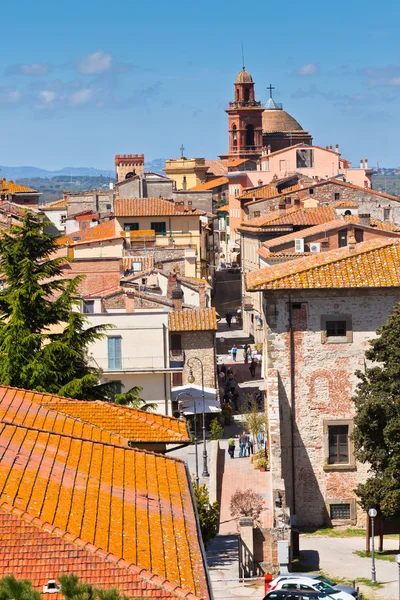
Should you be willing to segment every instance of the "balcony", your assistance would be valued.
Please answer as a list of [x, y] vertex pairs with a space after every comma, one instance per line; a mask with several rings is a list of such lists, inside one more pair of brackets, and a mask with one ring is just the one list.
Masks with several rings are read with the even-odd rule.
[[93, 366], [101, 369], [105, 374], [112, 373], [141, 372], [164, 371], [169, 368], [164, 365], [164, 356], [138, 356], [126, 357], [126, 356], [119, 358], [99, 357], [91, 356], [91, 362]]
[[243, 299], [243, 310], [246, 311], [252, 311], [254, 307], [254, 302], [253, 298], [249, 296], [245, 296]]
[[185, 363], [185, 354], [184, 350], [180, 349], [171, 349], [170, 352], [170, 368], [183, 368], [183, 367]]

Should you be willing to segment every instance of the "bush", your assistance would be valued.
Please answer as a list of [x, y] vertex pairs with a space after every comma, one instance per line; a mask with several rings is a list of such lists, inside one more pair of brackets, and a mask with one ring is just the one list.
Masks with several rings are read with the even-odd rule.
[[199, 518], [201, 532], [204, 545], [206, 549], [208, 544], [218, 533], [220, 511], [217, 501], [211, 504], [209, 500], [209, 493], [205, 483], [197, 488], [193, 479], [192, 482], [197, 510]]
[[224, 424], [228, 425], [232, 423], [233, 415], [233, 410], [231, 406], [229, 404], [225, 403], [222, 407], [222, 409], [221, 413], [224, 419]]
[[217, 440], [221, 439], [222, 435], [222, 432], [223, 428], [218, 419], [219, 418], [214, 418], [211, 422], [210, 426], [211, 434], [210, 439], [213, 440]]
[[268, 464], [268, 460], [266, 457], [262, 457], [258, 459], [257, 459], [255, 463], [256, 468], [258, 469], [262, 467], [267, 468], [269, 463]]
[[232, 496], [230, 502], [230, 510], [231, 516], [239, 521], [240, 517], [252, 517], [255, 525], [259, 526], [261, 525], [260, 516], [265, 507], [264, 500], [260, 494], [256, 493], [251, 489], [245, 490], [237, 490]]

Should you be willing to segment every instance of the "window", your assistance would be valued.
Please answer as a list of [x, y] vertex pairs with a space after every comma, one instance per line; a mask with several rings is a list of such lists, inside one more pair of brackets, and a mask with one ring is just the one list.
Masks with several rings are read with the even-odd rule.
[[352, 319], [351, 315], [345, 315], [321, 315], [321, 343], [324, 344], [353, 343], [353, 336]]
[[287, 197], [285, 197], [285, 204], [289, 204], [290, 206], [291, 202], [291, 197], [289, 196]]
[[60, 218], [60, 222], [61, 224], [65, 224], [67, 219], [67, 215], [61, 215]]
[[182, 348], [181, 335], [179, 334], [171, 334], [171, 350], [174, 351], [178, 351], [180, 352]]
[[246, 145], [247, 147], [251, 146], [250, 147], [254, 146], [254, 128], [252, 124], [246, 126]]
[[301, 150], [296, 150], [296, 167], [299, 168], [311, 168], [314, 166], [313, 163], [313, 150], [311, 149], [303, 149]]
[[297, 588], [297, 584], [293, 583], [286, 583], [282, 585], [281, 589], [289, 589], [296, 590]]
[[346, 321], [327, 321], [326, 326], [326, 333], [327, 337], [340, 336], [345, 336], [346, 334]]
[[182, 386], [183, 384], [183, 373], [173, 373], [172, 376], [172, 382], [173, 386]]
[[83, 313], [88, 314], [93, 314], [94, 312], [94, 300], [88, 300], [83, 302]]
[[106, 204], [106, 208], [107, 210], [111, 210], [112, 206], [111, 208], [111, 204]]
[[313, 588], [311, 586], [304, 584], [300, 584], [300, 589], [304, 591], [313, 591]]
[[330, 516], [331, 520], [350, 520], [351, 516], [350, 503], [344, 503], [342, 504], [330, 504]]
[[384, 219], [385, 221], [390, 220], [391, 209], [389, 208], [384, 208], [383, 212], [384, 214]]
[[127, 232], [134, 231], [138, 231], [139, 229], [139, 223], [133, 222], [135, 223], [125, 223], [124, 226], [124, 230]]
[[314, 189], [312, 188], [309, 189], [309, 194], [312, 195], [314, 194]]
[[119, 336], [108, 337], [108, 370], [117, 370], [122, 368], [122, 353], [121, 355], [122, 338]]
[[329, 451], [328, 464], [349, 464], [349, 429], [348, 425], [336, 425], [334, 426], [328, 426]]
[[[232, 134], [233, 148], [236, 148], [237, 146], [237, 129], [235, 123], [232, 128]], [[238, 94], [238, 91], [237, 92]]]
[[244, 93], [244, 101], [247, 102], [250, 100], [250, 92], [249, 88], [245, 88]]
[[260, 211], [254, 211], [254, 217], [259, 217], [260, 215]]
[[292, 307], [291, 305], [292, 310], [301, 310], [302, 308], [302, 304], [300, 303], [292, 303]]
[[334, 195], [334, 200], [336, 201], [340, 200], [340, 194], [339, 192], [335, 192]]
[[355, 238], [357, 243], [359, 243], [363, 241], [363, 230], [357, 229], [355, 229]]
[[151, 229], [155, 231], [156, 235], [166, 235], [166, 223], [164, 222], [152, 222], [150, 226]]

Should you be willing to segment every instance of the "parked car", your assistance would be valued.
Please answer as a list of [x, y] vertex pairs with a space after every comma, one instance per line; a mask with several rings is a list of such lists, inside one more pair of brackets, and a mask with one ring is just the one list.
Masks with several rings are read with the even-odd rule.
[[296, 590], [312, 592], [321, 592], [332, 597], [336, 600], [354, 600], [353, 594], [340, 590], [334, 588], [321, 579], [321, 575], [317, 578], [301, 576], [294, 574], [287, 574], [276, 577], [270, 584], [270, 590], [272, 591], [280, 589], [287, 590]]
[[[304, 573], [296, 573], [295, 576], [298, 577], [304, 577], [321, 581], [329, 585], [336, 590], [345, 592], [352, 595], [354, 598], [358, 598], [357, 590], [348, 585], [338, 584], [332, 580], [325, 576], [320, 574]], [[287, 574], [281, 576], [287, 576]]]
[[263, 600], [334, 600], [334, 597], [328, 595], [321, 592], [311, 592], [299, 590], [275, 590], [267, 593]]

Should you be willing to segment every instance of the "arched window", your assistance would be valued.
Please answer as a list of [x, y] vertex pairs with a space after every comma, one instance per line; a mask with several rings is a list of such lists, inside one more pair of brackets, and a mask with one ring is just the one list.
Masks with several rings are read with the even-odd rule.
[[351, 216], [352, 214], [350, 210], [346, 210], [344, 213], [345, 216]]
[[237, 148], [237, 129], [235, 123], [232, 128], [232, 135], [233, 147], [236, 148]]
[[246, 146], [254, 146], [254, 129], [253, 125], [247, 125], [246, 128]]
[[135, 170], [128, 172], [125, 177], [125, 179], [127, 179], [131, 178], [135, 176]]
[[236, 101], [239, 101], [240, 97], [239, 96], [239, 90], [237, 87], [236, 92]]
[[247, 102], [250, 100], [250, 92], [249, 88], [245, 88], [244, 93], [244, 101]]

